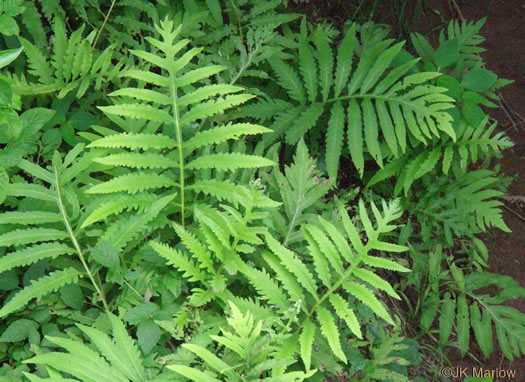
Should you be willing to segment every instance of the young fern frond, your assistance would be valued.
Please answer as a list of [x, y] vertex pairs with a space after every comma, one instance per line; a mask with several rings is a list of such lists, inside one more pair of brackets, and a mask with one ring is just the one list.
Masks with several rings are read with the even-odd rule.
[[[260, 101], [245, 109], [247, 115], [260, 119], [259, 111], [265, 119], [273, 112], [272, 139], [276, 139], [285, 134], [287, 143], [296, 144], [313, 126], [320, 126], [321, 121], [329, 120], [326, 132], [326, 162], [330, 178], [336, 177], [342, 149], [343, 135], [347, 135], [346, 142], [351, 158], [359, 173], [363, 175], [366, 151], [382, 167], [384, 158], [392, 155], [397, 158], [407, 150], [407, 142], [419, 141], [425, 144], [433, 137], [439, 137], [444, 133], [455, 140], [455, 133], [451, 125], [452, 116], [444, 110], [454, 107], [451, 98], [444, 94], [447, 89], [428, 84], [441, 74], [428, 72], [408, 74], [418, 60], [412, 60], [392, 68], [392, 63], [402, 48], [403, 42], [391, 46], [392, 40], [373, 41], [364, 48], [354, 65], [354, 57], [359, 45], [354, 24], [344, 37], [337, 51], [336, 66], [334, 62], [334, 53], [328, 44], [326, 32], [319, 28], [309, 40], [304, 36], [300, 38], [298, 58], [301, 78], [292, 66], [276, 57], [268, 60], [277, 78], [277, 84], [283, 88], [289, 97], [288, 101], [272, 102], [277, 108], [268, 110], [268, 101]], [[310, 39], [315, 47], [316, 54], [311, 55], [312, 48]]]
[[289, 166], [285, 167], [284, 174], [277, 169], [273, 170], [271, 176], [268, 181], [273, 191], [280, 194], [280, 198], [283, 202], [286, 219], [283, 219], [282, 212], [279, 211], [272, 215], [275, 227], [277, 231], [284, 239], [283, 245], [295, 244], [304, 240], [301, 230], [296, 229], [307, 221], [316, 219], [318, 210], [314, 207], [320, 203], [333, 185], [329, 180], [322, 178], [314, 160], [309, 154], [305, 143], [302, 139], [298, 144], [293, 164]]
[[[224, 70], [222, 66], [212, 66], [190, 69], [190, 63], [202, 50], [196, 48], [185, 50], [190, 40], [177, 40], [182, 27], [174, 28], [173, 22], [165, 21], [157, 29], [162, 41], [149, 37], [148, 41], [158, 52], [136, 50], [130, 51], [149, 66], [157, 67], [163, 75], [140, 69], [129, 69], [121, 75], [149, 85], [152, 89], [136, 88], [126, 88], [115, 91], [111, 96], [126, 97], [122, 100], [135, 99], [135, 103], [123, 103], [99, 108], [109, 115], [145, 120], [160, 127], [162, 131], [156, 134], [138, 132], [109, 135], [92, 142], [88, 147], [95, 149], [102, 148], [112, 150], [108, 156], [105, 150], [95, 161], [106, 166], [129, 167], [131, 171], [100, 184], [94, 186], [87, 192], [95, 194], [121, 192], [131, 194], [148, 190], [177, 187], [179, 200], [180, 220], [184, 226], [188, 207], [186, 200], [191, 188], [187, 186], [194, 171], [204, 169], [222, 171], [229, 171], [240, 168], [256, 168], [275, 165], [273, 161], [254, 155], [231, 153], [210, 153], [205, 151], [218, 144], [247, 135], [264, 133], [270, 130], [258, 125], [243, 123], [232, 123], [206, 128], [208, 119], [230, 108], [243, 104], [254, 96], [240, 93], [243, 89], [232, 85], [198, 85], [201, 81], [206, 80]], [[217, 181], [211, 181], [218, 188], [224, 186]]]

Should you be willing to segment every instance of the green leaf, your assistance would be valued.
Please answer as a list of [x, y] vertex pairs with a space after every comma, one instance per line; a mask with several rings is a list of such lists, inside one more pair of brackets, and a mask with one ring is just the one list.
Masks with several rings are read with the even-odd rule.
[[361, 109], [360, 109], [359, 105], [355, 99], [351, 99], [350, 103], [349, 103], [347, 119], [348, 123], [347, 140], [350, 153], [352, 160], [362, 178], [364, 171], [363, 142], [363, 130]]
[[463, 356], [467, 353], [470, 343], [470, 323], [468, 305], [466, 297], [464, 293], [461, 293], [457, 299], [457, 331], [458, 343], [461, 355]]
[[103, 240], [99, 240], [98, 244], [95, 248], [91, 249], [90, 253], [94, 260], [101, 265], [109, 269], [114, 270], [118, 270], [120, 265], [120, 260], [119, 255], [117, 251], [110, 242]]
[[348, 282], [343, 284], [346, 291], [351, 294], [364, 304], [371, 308], [374, 313], [378, 316], [386, 321], [392, 325], [395, 325], [392, 319], [388, 313], [384, 305], [377, 299], [372, 291], [363, 285], [356, 282]]
[[48, 228], [29, 228], [27, 229], [19, 229], [0, 235], [0, 247], [18, 246], [33, 243], [63, 239], [69, 237], [68, 233], [60, 230]]
[[459, 45], [457, 38], [453, 38], [448, 40], [441, 44], [436, 51], [434, 60], [436, 65], [441, 72], [445, 68], [457, 62], [460, 56]]
[[[0, 68], [7, 66], [17, 58], [23, 50], [23, 47], [21, 47], [17, 49], [12, 49], [0, 51]], [[3, 34], [3, 29], [2, 32]], [[1, 24], [1, 20], [0, 23]], [[1, 25], [0, 26], [1, 29]]]
[[491, 88], [491, 86], [495, 83], [497, 79], [497, 75], [490, 71], [480, 68], [474, 68], [465, 74], [461, 83], [462, 86], [466, 89], [478, 92], [483, 92]]
[[221, 153], [217, 154], [201, 155], [186, 165], [186, 169], [215, 169], [224, 171], [229, 170], [233, 170], [241, 168], [255, 168], [271, 166], [276, 166], [274, 161], [258, 156], [238, 153]]
[[302, 332], [299, 338], [300, 346], [300, 353], [306, 370], [310, 370], [311, 364], [312, 349], [315, 336], [316, 328], [314, 324], [310, 320], [306, 320], [303, 324]]
[[24, 319], [20, 319], [11, 323], [7, 328], [2, 334], [0, 338], [0, 342], [17, 342], [25, 340], [29, 335], [30, 331], [38, 329], [38, 324], [32, 320]]
[[[20, 34], [19, 33], [19, 29], [18, 25], [13, 17], [11, 17], [5, 14], [1, 14], [3, 15], [0, 15], [0, 29], [2, 34], [6, 36], [11, 36]], [[2, 65], [0, 65], [1, 69]]]
[[452, 331], [455, 315], [456, 301], [452, 299], [450, 294], [448, 291], [444, 296], [441, 312], [439, 319], [439, 323], [440, 343], [443, 345], [447, 344], [450, 335]]
[[277, 77], [277, 81], [280, 86], [287, 90], [289, 97], [303, 105], [305, 104], [305, 92], [301, 82], [297, 74], [292, 67], [287, 64], [277, 57], [273, 57], [268, 60]]
[[329, 345], [335, 356], [345, 363], [347, 362], [346, 356], [342, 350], [339, 335], [338, 329], [334, 321], [332, 314], [328, 310], [321, 306], [317, 307], [317, 318], [320, 324], [322, 334], [327, 340]]
[[220, 4], [218, 0], [206, 0], [206, 3], [214, 19], [218, 25], [222, 25], [223, 24], [222, 13]]
[[190, 367], [181, 365], [168, 365], [167, 368], [174, 371], [179, 374], [193, 381], [198, 382], [221, 382], [220, 380], [215, 378], [211, 375]]
[[59, 291], [62, 301], [68, 306], [74, 309], [80, 310], [84, 304], [84, 296], [81, 289], [78, 285], [74, 284], [70, 284], [62, 287]]
[[133, 173], [129, 174], [118, 176], [108, 181], [96, 185], [87, 190], [86, 193], [91, 194], [96, 194], [98, 193], [103, 194], [119, 192], [126, 192], [133, 194], [149, 189], [156, 188], [164, 188], [176, 186], [176, 183], [166, 176], [153, 173]]
[[120, 351], [119, 357], [122, 361], [123, 364], [127, 365], [131, 372], [132, 380], [142, 381], [146, 381], [144, 368], [142, 362], [140, 353], [134, 341], [127, 332], [123, 323], [119, 318], [112, 314], [108, 313], [109, 318], [112, 325], [112, 332], [115, 342], [115, 344]]
[[28, 286], [19, 292], [0, 309], [0, 317], [4, 317], [9, 314], [25, 306], [28, 302], [34, 298], [38, 298], [57, 290], [64, 285], [75, 282], [77, 281], [80, 274], [79, 272], [72, 268], [68, 268], [63, 270], [53, 272], [46, 276], [34, 281]]
[[354, 335], [360, 339], [362, 339], [362, 333], [360, 327], [360, 325], [354, 312], [349, 306], [347, 302], [338, 294], [332, 294], [329, 298], [330, 302], [334, 308], [338, 316], [345, 320], [348, 326], [351, 330]]
[[161, 336], [161, 332], [159, 326], [152, 320], [148, 320], [140, 323], [137, 328], [137, 335], [138, 343], [144, 354], [149, 354], [152, 350], [157, 344]]
[[223, 374], [233, 380], [237, 378], [235, 374], [231, 369], [233, 368], [214, 354], [205, 348], [194, 344], [189, 344], [187, 343], [182, 345], [183, 348], [187, 349], [198, 356], [205, 361], [208, 365], [221, 374]]
[[8, 190], [9, 178], [6, 171], [1, 167], [0, 168], [0, 205], [4, 202], [8, 194]]
[[331, 110], [331, 116], [328, 125], [326, 139], [326, 164], [328, 173], [331, 179], [336, 179], [337, 177], [339, 162], [343, 145], [345, 117], [343, 107], [340, 102], [336, 102]]

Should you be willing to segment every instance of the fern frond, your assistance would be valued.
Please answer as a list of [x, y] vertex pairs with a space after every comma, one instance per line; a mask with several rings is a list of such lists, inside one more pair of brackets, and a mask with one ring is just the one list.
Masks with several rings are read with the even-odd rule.
[[7, 212], [0, 214], [0, 224], [19, 224], [28, 225], [49, 223], [58, 222], [62, 221], [62, 217], [56, 213], [42, 211], [38, 211], [22, 212], [17, 211], [15, 212]]
[[98, 207], [89, 214], [82, 223], [81, 228], [84, 228], [94, 223], [102, 220], [111, 215], [118, 214], [125, 210], [135, 210], [140, 213], [152, 205], [152, 204], [157, 198], [154, 194], [144, 193], [138, 193], [140, 194], [128, 195], [120, 195], [110, 198], [106, 201], [102, 202], [98, 201], [97, 203]]
[[87, 190], [86, 193], [91, 194], [103, 194], [121, 192], [127, 192], [131, 194], [135, 194], [150, 189], [169, 187], [177, 186], [168, 176], [151, 173], [133, 173], [116, 177], [106, 182], [94, 186]]
[[0, 273], [13, 268], [32, 264], [47, 258], [55, 258], [61, 255], [76, 253], [73, 249], [66, 245], [58, 243], [46, 243], [29, 247], [13, 252], [7, 254], [0, 258]]
[[45, 295], [58, 290], [60, 288], [65, 285], [76, 282], [81, 273], [71, 267], [63, 270], [52, 272], [48, 275], [36, 280], [19, 292], [0, 309], [0, 317], [4, 317], [9, 314], [25, 306], [30, 301], [35, 298], [39, 298]]
[[186, 168], [191, 169], [200, 169], [213, 168], [224, 171], [242, 168], [257, 168], [277, 165], [273, 161], [262, 157], [251, 155], [236, 153], [225, 153], [223, 154], [217, 154], [201, 155], [186, 165]]
[[[271, 58], [269, 62], [277, 78], [276, 83], [287, 92], [291, 104], [286, 112], [275, 106], [285, 104], [280, 100], [260, 101], [247, 108], [252, 111], [265, 110], [265, 117], [274, 110], [271, 140], [285, 135], [287, 143], [294, 144], [311, 129], [320, 126], [320, 121], [329, 121], [326, 133], [326, 156], [330, 177], [335, 176], [342, 151], [341, 144], [346, 139], [351, 158], [358, 171], [362, 176], [368, 153], [382, 167], [384, 158], [393, 156], [397, 158], [406, 150], [407, 134], [411, 134], [408, 140], [416, 148], [418, 141], [426, 145], [432, 137], [448, 136], [454, 141], [456, 137], [452, 124], [452, 116], [446, 110], [453, 107], [453, 99], [444, 94], [446, 89], [429, 83], [440, 73], [423, 72], [413, 74], [409, 72], [418, 61], [414, 60], [397, 64], [396, 58], [400, 53], [404, 43], [392, 44], [392, 40], [379, 39], [360, 48], [355, 25], [345, 34], [339, 48], [334, 76], [334, 53], [327, 34], [320, 27], [310, 36], [300, 35], [297, 54], [301, 79], [289, 65], [278, 58]], [[316, 46], [320, 73], [317, 79], [317, 66], [311, 54], [310, 37]], [[316, 85], [320, 88], [320, 95], [318, 100]], [[279, 123], [292, 114], [285, 124]]]
[[205, 275], [196, 264], [187, 258], [178, 251], [172, 248], [167, 245], [157, 242], [153, 241], [149, 243], [152, 248], [162, 257], [166, 259], [168, 265], [173, 265], [182, 272], [184, 277], [188, 278], [189, 281], [201, 281], [205, 279]]
[[70, 236], [65, 232], [57, 229], [47, 228], [29, 228], [27, 229], [19, 229], [0, 235], [0, 247], [19, 246], [34, 243], [64, 239]]
[[147, 228], [147, 224], [153, 220], [174, 198], [176, 194], [163, 197], [152, 203], [150, 207], [143, 213], [130, 217], [125, 216], [109, 226], [106, 231], [102, 236], [101, 239], [111, 243], [115, 249], [120, 250]]
[[153, 148], [156, 149], [160, 149], [173, 148], [177, 146], [176, 142], [167, 136], [159, 134], [144, 134], [122, 133], [108, 136], [91, 143], [86, 147], [91, 148], [95, 147], [110, 148], [126, 148], [134, 150], [139, 149], [145, 150]]

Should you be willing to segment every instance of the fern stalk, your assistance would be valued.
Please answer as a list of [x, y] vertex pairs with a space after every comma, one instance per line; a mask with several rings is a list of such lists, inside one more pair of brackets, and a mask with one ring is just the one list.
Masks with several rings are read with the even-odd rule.
[[98, 294], [101, 298], [106, 311], [109, 311], [109, 307], [108, 307], [104, 292], [100, 289], [94, 278], [92, 273], [86, 261], [82, 251], [70, 224], [66, 213], [61, 194], [57, 167], [55, 165], [53, 166], [55, 178], [55, 183], [57, 195], [57, 203], [65, 225], [68, 232], [70, 236], [74, 246], [79, 256], [81, 262], [90, 280]]
[[179, 112], [176, 98], [177, 94], [177, 89], [174, 82], [175, 78], [175, 74], [172, 70], [171, 67], [169, 71], [170, 77], [170, 88], [172, 99], [172, 103], [175, 126], [175, 131], [177, 139], [179, 158], [180, 180], [179, 189], [180, 195], [181, 221], [181, 225], [185, 228], [185, 207], [184, 186], [185, 182], [184, 173], [184, 158], [183, 149], [182, 130], [180, 124]]

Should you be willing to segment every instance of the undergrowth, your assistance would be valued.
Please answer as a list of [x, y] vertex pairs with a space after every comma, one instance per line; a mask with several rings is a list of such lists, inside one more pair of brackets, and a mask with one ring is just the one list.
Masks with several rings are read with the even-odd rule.
[[[492, 227], [507, 231], [500, 208], [508, 182], [491, 160], [513, 144], [486, 113], [486, 108], [496, 107], [497, 89], [509, 83], [484, 67], [481, 31], [483, 22], [450, 22], [434, 48], [423, 36], [414, 32], [406, 42], [390, 37], [388, 27], [356, 19], [346, 20], [342, 31], [327, 22], [312, 24], [306, 17], [289, 12], [286, 1], [218, 0], [149, 3], [137, 1], [44, 1], [0, 0], [0, 255], [0, 379], [12, 381], [320, 381], [335, 377], [363, 381], [406, 381], [429, 348], [440, 362], [447, 347], [457, 347], [465, 357], [476, 345], [487, 358], [497, 349], [510, 361], [525, 352], [525, 315], [503, 303], [525, 293], [515, 280], [490, 272], [487, 249], [480, 235]], [[412, 380], [439, 378], [430, 374]]]

